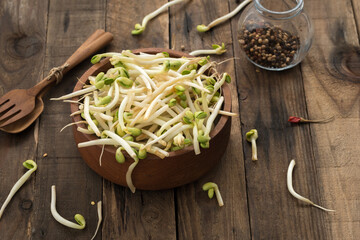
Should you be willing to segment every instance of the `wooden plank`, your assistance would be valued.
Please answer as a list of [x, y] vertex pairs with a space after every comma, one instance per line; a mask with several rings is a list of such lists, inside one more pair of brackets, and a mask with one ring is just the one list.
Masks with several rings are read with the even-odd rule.
[[[0, 27], [1, 31], [0, 38], [1, 53], [0, 64], [0, 96], [13, 89], [18, 88], [29, 88], [41, 79], [45, 49], [47, 14], [47, 2], [35, 0], [31, 0], [21, 4], [21, 1], [11, 1], [0, 1]], [[36, 144], [34, 138], [34, 127], [32, 126], [21, 134], [13, 135], [0, 132], [0, 149], [1, 157], [0, 161], [1, 165], [0, 172], [0, 205], [2, 205], [15, 182], [27, 171], [21, 164], [28, 159], [36, 159]], [[7, 207], [0, 221], [0, 239], [30, 239], [32, 224], [30, 220], [34, 213], [34, 206], [38, 203], [33, 194], [36, 172], [13, 198]]]
[[[335, 116], [335, 120], [326, 124], [311, 125], [312, 141], [317, 144], [314, 148], [314, 156], [316, 160], [317, 172], [321, 181], [321, 202], [337, 211], [334, 215], [327, 215], [326, 222], [333, 239], [357, 239], [360, 234], [360, 222], [359, 207], [360, 191], [358, 187], [360, 183], [358, 157], [360, 153], [359, 139], [360, 125], [360, 82], [359, 37], [356, 22], [359, 7], [358, 2], [353, 0], [354, 10], [351, 5], [351, 1], [328, 1], [325, 5], [324, 1], [307, 1], [306, 6], [310, 15], [313, 19], [315, 30], [314, 44], [306, 60], [302, 66], [303, 77], [309, 116], [314, 119], [320, 117]], [[320, 14], [316, 9], [324, 9]]]
[[[178, 239], [250, 239], [250, 233], [247, 203], [244, 162], [239, 117], [232, 118], [232, 124], [230, 140], [225, 154], [216, 168], [197, 181], [180, 188], [176, 189]], [[193, 1], [184, 6], [175, 6], [170, 9], [171, 14], [170, 23], [173, 48], [189, 52], [198, 49], [210, 49], [212, 44], [221, 44], [222, 42], [226, 44], [227, 52], [223, 55], [210, 57], [214, 60], [219, 62], [233, 57], [232, 39], [230, 23], [225, 23], [206, 33], [198, 33], [195, 27], [199, 24], [207, 24], [216, 18], [229, 12], [229, 7], [227, 3], [221, 4], [217, 1], [208, 0], [210, 1]], [[239, 113], [239, 108], [237, 94], [237, 86], [233, 60], [228, 62], [220, 65], [217, 68], [219, 72], [228, 72], [232, 77], [233, 81], [231, 85], [233, 112]], [[217, 183], [224, 199], [224, 207], [219, 208], [215, 199], [210, 200], [207, 195], [202, 189], [202, 185], [210, 181]]]
[[[45, 101], [45, 109], [40, 121], [38, 156], [39, 160], [44, 152], [49, 156], [40, 160], [35, 190], [36, 204], [34, 208], [33, 228], [31, 230], [33, 239], [90, 239], [97, 225], [97, 215], [96, 206], [92, 206], [89, 202], [101, 200], [102, 184], [101, 178], [88, 168], [79, 155], [73, 137], [71, 127], [60, 133], [59, 130], [70, 121], [70, 106], [66, 103], [51, 101], [46, 96]], [[47, 36], [45, 66], [45, 75], [52, 67], [62, 65], [68, 57], [98, 28], [105, 28], [105, 4], [101, 0], [83, 1], [51, 1], [49, 3], [49, 14]], [[51, 185], [56, 185], [57, 193], [57, 210], [63, 217], [72, 221], [75, 214], [79, 213], [83, 215], [87, 222], [86, 228], [80, 231], [62, 226], [51, 216], [50, 207]], [[55, 97], [71, 92], [77, 80], [76, 77], [80, 77], [85, 70], [91, 66], [89, 59], [69, 72], [60, 83], [49, 92], [48, 96]], [[101, 231], [97, 238], [101, 240]]]
[[355, 19], [355, 25], [356, 23], [358, 37], [360, 38], [360, 2], [356, 0], [351, 0], [352, 8], [352, 14], [350, 15], [354, 15]]
[[[290, 70], [278, 73], [258, 69], [245, 59], [245, 55], [241, 54], [236, 34], [238, 17], [232, 20], [232, 26], [235, 56], [241, 58], [237, 63], [236, 67], [242, 126], [242, 135], [254, 127], [259, 131], [258, 148], [258, 162], [251, 162], [251, 147], [247, 142], [243, 141], [245, 156], [245, 162], [252, 238], [257, 239], [330, 239], [331, 235], [326, 223], [328, 215], [320, 210], [303, 204], [291, 196], [286, 187], [286, 172], [291, 159], [297, 159], [297, 164], [294, 174], [294, 188], [300, 193], [311, 198], [313, 201], [331, 208], [332, 206], [321, 200], [323, 195], [321, 189], [324, 181], [319, 177], [317, 169], [318, 163], [314, 156], [313, 150], [317, 144], [312, 142], [311, 134], [309, 126], [291, 126], [287, 121], [289, 116], [295, 114], [307, 117], [306, 102], [303, 81], [299, 66]], [[231, 1], [233, 9], [238, 1]]]
[[[175, 212], [173, 190], [163, 191], [145, 191], [137, 190], [135, 194], [132, 194], [129, 189], [116, 185], [104, 180], [103, 188], [104, 210], [103, 239], [176, 239], [175, 218]], [[162, 0], [152, 1], [131, 1], [109, 0], [107, 6], [106, 29], [115, 35], [113, 43], [107, 50], [119, 52], [124, 49], [131, 49], [147, 47], [163, 47], [168, 48], [169, 44], [168, 21], [168, 16], [166, 12], [149, 22], [145, 31], [140, 36], [132, 36], [131, 31], [134, 27], [135, 23], [141, 23], [143, 17], [147, 14], [156, 9], [166, 2]]]

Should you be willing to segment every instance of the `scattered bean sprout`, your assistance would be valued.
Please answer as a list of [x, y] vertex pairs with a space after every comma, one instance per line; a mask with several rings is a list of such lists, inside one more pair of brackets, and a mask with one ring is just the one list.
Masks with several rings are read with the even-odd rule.
[[256, 141], [258, 137], [258, 133], [256, 129], [251, 129], [250, 131], [246, 133], [246, 140], [251, 143], [252, 147], [252, 159], [253, 161], [258, 160], [257, 155], [257, 150]]
[[97, 204], [97, 205], [98, 221], [96, 230], [92, 238], [91, 239], [91, 240], [95, 239], [96, 236], [100, 227], [102, 220], [102, 201], [99, 201]]
[[226, 21], [234, 16], [239, 12], [248, 4], [253, 0], [246, 0], [243, 2], [236, 8], [231, 12], [213, 21], [208, 25], [206, 26], [203, 24], [197, 26], [197, 30], [200, 32], [205, 32], [218, 25]]
[[220, 207], [224, 205], [224, 203], [218, 187], [217, 184], [216, 184], [212, 182], [207, 182], [209, 183], [205, 183], [202, 188], [204, 191], [208, 191], [208, 196], [211, 200], [213, 197], [214, 193], [215, 193], [218, 203]]
[[92, 63], [97, 63], [104, 57], [110, 57], [110, 62], [114, 66], [105, 72], [101, 72], [94, 76], [90, 76], [83, 89], [56, 99], [64, 100], [76, 96], [84, 99], [71, 102], [79, 105], [78, 115], [82, 117], [87, 128], [81, 127], [79, 122], [77, 130], [85, 134], [95, 134], [101, 139], [80, 143], [78, 147], [87, 147], [95, 145], [112, 145], [117, 148], [115, 156], [116, 161], [120, 163], [125, 162], [124, 150], [134, 161], [130, 166], [126, 175], [126, 180], [131, 191], [135, 192], [135, 187], [132, 183], [131, 173], [140, 160], [146, 157], [148, 152], [163, 158], [169, 155], [168, 151], [175, 151], [192, 144], [196, 154], [201, 154], [201, 148], [209, 148], [210, 133], [214, 126], [216, 117], [220, 114], [229, 115], [234, 114], [221, 110], [224, 100], [221, 91], [221, 86], [232, 81], [227, 73], [220, 74], [215, 70], [216, 63], [210, 61], [209, 57], [177, 58], [169, 57], [169, 53], [147, 54], [142, 53], [137, 56], [128, 50], [118, 53], [106, 53], [95, 55], [92, 59]]
[[83, 216], [79, 214], [76, 214], [74, 218], [78, 224], [76, 224], [72, 222], [67, 220], [61, 216], [60, 215], [57, 211], [56, 208], [56, 190], [55, 185], [52, 185], [51, 190], [51, 212], [56, 221], [57, 221], [63, 225], [67, 226], [68, 227], [81, 230], [85, 228], [86, 224], [85, 220]]
[[173, 0], [163, 5], [158, 9], [151, 13], [147, 15], [143, 18], [142, 24], [137, 23], [136, 25], [135, 23], [135, 29], [130, 32], [134, 35], [137, 35], [142, 33], [145, 29], [148, 22], [149, 21], [153, 18], [160, 14], [162, 12], [166, 10], [167, 10], [167, 8], [175, 4], [177, 4], [188, 0]]
[[293, 196], [301, 201], [305, 202], [316, 207], [325, 211], [329, 211], [332, 212], [336, 210], [327, 209], [314, 203], [308, 199], [302, 196], [295, 192], [294, 188], [293, 190], [292, 178], [292, 174], [295, 164], [295, 160], [291, 160], [291, 161], [288, 168], [287, 175], [287, 187], [292, 196]]
[[37, 164], [32, 160], [25, 160], [27, 161], [23, 162], [23, 166], [28, 169], [29, 169], [14, 185], [11, 190], [8, 196], [2, 206], [0, 210], [0, 220], [5, 210], [5, 209], [15, 194], [20, 188], [28, 179], [31, 175], [31, 174], [37, 170]]

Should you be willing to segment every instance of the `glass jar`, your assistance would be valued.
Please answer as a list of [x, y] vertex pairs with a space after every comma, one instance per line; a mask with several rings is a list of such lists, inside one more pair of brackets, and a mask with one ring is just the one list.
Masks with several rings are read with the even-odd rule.
[[249, 61], [261, 68], [274, 71], [279, 71], [291, 68], [301, 62], [311, 47], [313, 35], [313, 27], [310, 19], [303, 9], [304, 4], [303, 0], [254, 0], [244, 11], [241, 15], [238, 25], [238, 41], [243, 52]]

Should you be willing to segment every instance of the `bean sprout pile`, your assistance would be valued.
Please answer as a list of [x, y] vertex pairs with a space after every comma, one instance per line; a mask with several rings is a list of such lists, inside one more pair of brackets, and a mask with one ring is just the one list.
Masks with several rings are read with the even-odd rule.
[[[118, 53], [112, 52], [95, 55], [91, 60], [94, 65], [104, 57], [110, 57], [110, 61], [113, 66], [106, 72], [101, 72], [94, 76], [90, 76], [82, 89], [53, 100], [63, 100], [79, 104], [79, 110], [71, 114], [80, 114], [83, 119], [80, 123], [85, 123], [87, 128], [78, 127], [77, 130], [85, 134], [94, 134], [100, 138], [78, 144], [78, 148], [96, 145], [114, 145], [117, 149], [115, 157], [119, 163], [125, 162], [124, 150], [134, 161], [129, 167], [126, 178], [129, 187], [134, 193], [135, 189], [131, 180], [131, 174], [140, 159], [144, 159], [150, 153], [162, 158], [169, 156], [169, 152], [181, 149], [189, 145], [193, 145], [195, 154], [201, 154], [201, 148], [209, 148], [210, 132], [214, 126], [214, 122], [218, 114], [233, 116], [236, 114], [220, 110], [225, 98], [221, 95], [221, 86], [226, 82], [230, 83], [231, 79], [227, 73], [220, 74], [215, 70], [216, 62], [210, 61], [209, 57], [177, 58], [170, 57], [166, 52], [154, 54], [141, 53], [137, 55], [128, 50]], [[81, 96], [78, 101], [66, 100], [77, 96]]]

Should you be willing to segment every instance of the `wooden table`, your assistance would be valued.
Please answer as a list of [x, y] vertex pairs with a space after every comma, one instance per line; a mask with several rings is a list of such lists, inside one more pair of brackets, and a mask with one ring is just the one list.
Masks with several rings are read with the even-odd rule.
[[[233, 111], [240, 114], [233, 119], [230, 143], [225, 155], [215, 169], [197, 181], [179, 188], [163, 191], [137, 191], [134, 195], [127, 188], [115, 185], [99, 177], [82, 160], [75, 145], [71, 128], [58, 132], [62, 127], [71, 121], [69, 104], [48, 100], [72, 91], [76, 81], [91, 64], [86, 61], [66, 75], [61, 83], [45, 96], [45, 110], [37, 122], [21, 134], [0, 133], [0, 204], [4, 201], [12, 186], [25, 171], [21, 164], [25, 159], [35, 159], [39, 169], [13, 198], [0, 222], [0, 239], [90, 239], [97, 224], [96, 207], [89, 202], [102, 200], [104, 218], [100, 232], [96, 239], [275, 239], [360, 239], [360, 192], [359, 188], [360, 122], [360, 65], [359, 44], [360, 0], [313, 0], [305, 2], [305, 8], [313, 19], [315, 34], [313, 46], [303, 63], [290, 70], [278, 73], [265, 71], [255, 67], [240, 54], [236, 33], [238, 16], [206, 33], [200, 35], [196, 30], [196, 24], [207, 23], [235, 8], [240, 1], [194, 0], [190, 3], [177, 5], [150, 22], [142, 35], [133, 37], [130, 33], [134, 25], [144, 16], [166, 2], [165, 0], [142, 1], [108, 0], [66, 0], [60, 1], [27, 0], [2, 0], [0, 4], [0, 96], [13, 88], [28, 88], [44, 77], [52, 67], [60, 65], [95, 29], [102, 28], [113, 33], [115, 38], [105, 51], [118, 51], [143, 47], [161, 47], [187, 51], [204, 48], [224, 42], [228, 53], [212, 59], [219, 61], [236, 57], [219, 66], [219, 70], [229, 72], [232, 76]], [[88, 226], [82, 231], [66, 228], [54, 220], [50, 212], [50, 186], [57, 185], [57, 208], [61, 215], [71, 220], [76, 212], [84, 214]], [[291, 159], [297, 160], [294, 176], [294, 187], [299, 193], [328, 208], [335, 209], [336, 213], [328, 213], [302, 203], [291, 196], [286, 187], [286, 171]], [[215, 181], [219, 186], [225, 202], [224, 207], [218, 207], [215, 199], [210, 200], [200, 187], [206, 181]], [[251, 162], [251, 148], [243, 135], [251, 128], [259, 129], [258, 162]], [[335, 116], [335, 120], [325, 124], [292, 125], [286, 121], [291, 114], [313, 119]]]

